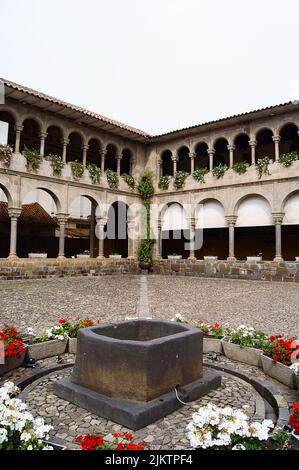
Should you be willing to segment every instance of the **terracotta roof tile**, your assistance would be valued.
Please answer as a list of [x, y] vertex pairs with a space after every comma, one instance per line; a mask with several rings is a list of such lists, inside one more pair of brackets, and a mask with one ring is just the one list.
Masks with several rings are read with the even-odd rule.
[[[48, 214], [42, 206], [37, 203], [32, 203], [30, 204], [24, 204], [22, 207], [22, 212], [18, 222], [19, 224], [28, 225], [58, 226], [53, 218]], [[8, 204], [4, 202], [0, 202], [0, 222], [9, 222]]]

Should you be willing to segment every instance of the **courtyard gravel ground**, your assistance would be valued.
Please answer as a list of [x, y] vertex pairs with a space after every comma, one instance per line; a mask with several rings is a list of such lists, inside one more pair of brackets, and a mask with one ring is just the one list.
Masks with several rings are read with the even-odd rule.
[[0, 281], [0, 324], [14, 324], [24, 333], [30, 325], [38, 334], [55, 323], [59, 318], [66, 317], [74, 319], [78, 316], [93, 316], [101, 321], [118, 320], [136, 316], [139, 310], [139, 300], [141, 279], [147, 278], [147, 289], [149, 301], [149, 311], [153, 318], [170, 319], [177, 313], [181, 313], [188, 321], [205, 320], [211, 322], [217, 321], [228, 322], [233, 326], [248, 324], [274, 334], [279, 333], [299, 335], [299, 285], [291, 283], [214, 279], [191, 277], [150, 275], [151, 276], [116, 275], [99, 277], [56, 278], [43, 280], [13, 281]]

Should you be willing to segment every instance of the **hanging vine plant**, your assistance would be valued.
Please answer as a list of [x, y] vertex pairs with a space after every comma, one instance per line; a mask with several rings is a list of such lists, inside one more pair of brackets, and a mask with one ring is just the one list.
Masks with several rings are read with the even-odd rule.
[[92, 163], [90, 163], [87, 165], [87, 169], [89, 172], [90, 177], [93, 184], [98, 184], [100, 181], [100, 175], [101, 173], [99, 168], [96, 164]]
[[222, 178], [227, 170], [229, 168], [226, 165], [220, 164], [219, 165], [213, 168], [213, 175], [218, 179]]
[[134, 189], [135, 187], [135, 180], [133, 176], [126, 173], [124, 173], [121, 175], [123, 179], [127, 184], [130, 188]]
[[249, 165], [248, 163], [244, 161], [239, 161], [241, 162], [235, 162], [232, 167], [235, 172], [239, 174], [243, 174], [246, 173], [247, 169]]
[[0, 145], [0, 161], [5, 162], [3, 163], [7, 166], [11, 165], [10, 164], [13, 153], [13, 149], [8, 145]]
[[181, 189], [184, 187], [185, 183], [186, 180], [189, 175], [190, 174], [184, 171], [179, 171], [175, 174], [174, 181], [174, 186], [176, 190]]
[[192, 175], [195, 180], [201, 183], [205, 183], [205, 179], [204, 178], [207, 173], [208, 173], [208, 169], [205, 167], [206, 168], [201, 168], [194, 171]]
[[150, 202], [152, 197], [154, 193], [154, 187], [152, 181], [152, 177], [149, 172], [145, 172], [142, 177], [137, 187], [137, 189], [141, 197], [142, 202], [145, 207], [146, 211], [144, 220], [142, 222], [142, 235], [143, 237], [139, 244], [138, 249], [138, 258], [140, 263], [146, 263], [148, 266], [152, 262], [153, 248], [155, 241], [151, 236], [150, 223]]
[[283, 166], [287, 167], [291, 166], [294, 161], [298, 160], [298, 155], [296, 151], [293, 151], [288, 153], [280, 155], [279, 160], [279, 164], [280, 162]]
[[170, 181], [170, 177], [167, 175], [163, 176], [161, 176], [159, 180], [158, 187], [163, 190], [167, 190], [169, 187]]
[[30, 149], [24, 145], [24, 149], [23, 153], [25, 158], [26, 158], [27, 166], [28, 171], [32, 170], [35, 171], [39, 168], [42, 162], [43, 158], [40, 154], [38, 150]]
[[256, 168], [258, 172], [259, 176], [259, 180], [261, 178], [263, 174], [266, 175], [270, 175], [270, 173], [268, 167], [271, 162], [272, 164], [272, 160], [270, 159], [271, 158], [267, 156], [259, 159], [258, 160], [256, 164]]
[[105, 172], [108, 184], [111, 189], [116, 189], [118, 188], [119, 180], [117, 173], [112, 170], [108, 169]]
[[73, 177], [76, 180], [78, 180], [83, 176], [84, 172], [84, 168], [83, 164], [82, 164], [76, 160], [74, 161], [72, 161], [70, 165], [71, 165], [71, 169]]
[[46, 158], [50, 160], [54, 176], [61, 176], [62, 171], [65, 165], [65, 164], [62, 159], [61, 156], [53, 154], [49, 154]]

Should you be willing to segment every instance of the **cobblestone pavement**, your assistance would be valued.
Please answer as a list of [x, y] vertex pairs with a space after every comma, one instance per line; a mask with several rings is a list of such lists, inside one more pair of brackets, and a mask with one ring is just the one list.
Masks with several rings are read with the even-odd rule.
[[[202, 320], [229, 322], [232, 326], [247, 323], [271, 333], [299, 334], [299, 284], [273, 282], [212, 279], [190, 277], [146, 275], [149, 303], [149, 311], [153, 318], [171, 319], [176, 313], [180, 313], [190, 321]], [[0, 281], [0, 325], [6, 323], [14, 323], [24, 332], [32, 325], [38, 334], [62, 317], [76, 318], [78, 316], [91, 315], [103, 321], [123, 319], [127, 316], [136, 316], [138, 309], [140, 293], [141, 277], [132, 275], [68, 278], [27, 281]]]
[[[186, 427], [192, 416], [199, 406], [212, 402], [218, 404], [224, 404], [238, 408], [244, 407], [244, 411], [252, 418], [256, 408], [256, 393], [251, 386], [237, 378], [223, 375], [221, 388], [186, 406], [149, 426], [134, 432], [135, 439], [146, 443], [150, 449], [188, 448], [189, 443], [186, 437]], [[44, 417], [46, 422], [54, 426], [54, 435], [68, 443], [68, 447], [74, 448], [74, 440], [76, 436], [88, 433], [106, 436], [107, 440], [111, 440], [113, 432], [123, 432], [129, 430], [106, 419], [94, 415], [57, 397], [52, 390], [53, 382], [69, 375], [70, 370], [59, 372], [45, 378], [33, 386], [26, 399], [27, 404], [33, 413]]]

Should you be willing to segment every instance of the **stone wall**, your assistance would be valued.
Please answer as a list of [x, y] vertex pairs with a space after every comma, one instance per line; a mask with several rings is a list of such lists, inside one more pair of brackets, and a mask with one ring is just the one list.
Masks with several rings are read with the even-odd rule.
[[138, 271], [138, 264], [136, 261], [127, 259], [115, 260], [107, 259], [103, 260], [91, 259], [84, 260], [70, 259], [60, 260], [56, 259], [38, 260], [20, 259], [15, 261], [7, 260], [0, 260], [0, 280], [35, 279], [74, 276], [95, 276], [111, 274], [136, 274]]
[[157, 274], [191, 276], [238, 279], [279, 281], [292, 282], [299, 282], [299, 262], [281, 262], [267, 261], [250, 263], [245, 261], [235, 261], [231, 262], [219, 260], [215, 261], [193, 260], [163, 260], [155, 261], [153, 267], [153, 272]]

